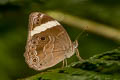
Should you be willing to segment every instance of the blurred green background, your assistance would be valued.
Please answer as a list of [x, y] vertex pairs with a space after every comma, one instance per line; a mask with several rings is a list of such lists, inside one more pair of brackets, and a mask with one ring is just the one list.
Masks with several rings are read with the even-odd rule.
[[[44, 12], [49, 10], [52, 11], [59, 11], [67, 13], [71, 15], [80, 17], [91, 20], [92, 21], [110, 26], [119, 30], [120, 28], [120, 0], [0, 0], [0, 80], [15, 80], [19, 78], [22, 78], [33, 75], [33, 74], [40, 73], [29, 68], [28, 67], [24, 60], [24, 59], [23, 55], [25, 51], [25, 47], [27, 38], [28, 26], [28, 18], [30, 13], [36, 11]], [[96, 54], [97, 54], [114, 49], [118, 47], [119, 47], [119, 42], [111, 40], [101, 36], [85, 31], [80, 37], [79, 42], [79, 47], [80, 55], [85, 59], [86, 59]], [[83, 30], [78, 29], [73, 26], [68, 25], [70, 26], [63, 24], [65, 23], [61, 23], [65, 28], [73, 41], [74, 41], [77, 35], [83, 31]], [[70, 59], [69, 60], [70, 62], [75, 61], [77, 61], [76, 57], [74, 56]]]

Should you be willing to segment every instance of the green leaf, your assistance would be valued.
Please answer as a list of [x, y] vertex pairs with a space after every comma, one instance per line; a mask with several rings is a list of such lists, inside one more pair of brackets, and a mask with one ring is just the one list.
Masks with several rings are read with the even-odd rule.
[[120, 59], [120, 48], [110, 51], [97, 55], [94, 56], [89, 59], [82, 62], [75, 62], [68, 66], [69, 67], [56, 69], [45, 71], [47, 72], [42, 72], [33, 76], [27, 78], [21, 79], [18, 80], [119, 80], [120, 78], [120, 61], [119, 63]]

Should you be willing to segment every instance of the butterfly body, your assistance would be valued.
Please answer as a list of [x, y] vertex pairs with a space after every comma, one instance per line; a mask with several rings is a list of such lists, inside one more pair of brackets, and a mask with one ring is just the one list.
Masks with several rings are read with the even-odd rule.
[[72, 43], [72, 42], [69, 37], [69, 36], [65, 30], [56, 20], [45, 14], [38, 12], [33, 12], [35, 13], [31, 13], [29, 17], [29, 27], [28, 38], [26, 48], [26, 52], [24, 54], [26, 63], [30, 66], [29, 67], [39, 71], [42, 70], [46, 69], [55, 65], [67, 58], [71, 57], [75, 52], [75, 51], [77, 48], [78, 44], [76, 43]]

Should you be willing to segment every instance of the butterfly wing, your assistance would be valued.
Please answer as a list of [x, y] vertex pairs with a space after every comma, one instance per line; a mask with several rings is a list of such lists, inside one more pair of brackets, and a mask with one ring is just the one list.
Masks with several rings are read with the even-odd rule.
[[74, 47], [66, 31], [65, 30], [57, 21], [50, 17], [44, 14], [37, 12], [30, 14], [29, 27], [29, 31], [27, 44], [26, 49], [26, 51], [24, 55], [25, 57], [25, 59], [29, 66], [30, 67], [36, 70], [42, 70], [53, 66], [60, 62], [66, 58], [67, 58], [73, 55], [75, 51], [74, 48]]

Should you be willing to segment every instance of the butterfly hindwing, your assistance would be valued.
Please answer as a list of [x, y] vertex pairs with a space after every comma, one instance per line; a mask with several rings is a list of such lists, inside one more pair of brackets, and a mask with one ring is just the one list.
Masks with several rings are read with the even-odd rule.
[[25, 57], [25, 59], [29, 66], [30, 67], [36, 70], [42, 70], [53, 66], [60, 62], [66, 58], [68, 57], [66, 56], [72, 56], [74, 54], [73, 45], [66, 31], [65, 30], [57, 21], [50, 17], [45, 14], [39, 12], [35, 12], [30, 15], [29, 22], [29, 31], [27, 43], [26, 47], [26, 51], [24, 55]]

